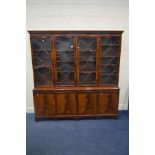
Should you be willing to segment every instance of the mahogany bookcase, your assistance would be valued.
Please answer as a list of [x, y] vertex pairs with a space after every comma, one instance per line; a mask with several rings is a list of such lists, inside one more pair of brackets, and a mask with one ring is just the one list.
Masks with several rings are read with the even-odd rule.
[[91, 117], [102, 117], [117, 118], [118, 113], [119, 93], [119, 89], [118, 85], [119, 79], [119, 71], [122, 35], [123, 31], [28, 31], [30, 34], [31, 51], [34, 81], [34, 87], [33, 91], [35, 115], [35, 120], [54, 119], [62, 118], [61, 119], [71, 118], [75, 119]]

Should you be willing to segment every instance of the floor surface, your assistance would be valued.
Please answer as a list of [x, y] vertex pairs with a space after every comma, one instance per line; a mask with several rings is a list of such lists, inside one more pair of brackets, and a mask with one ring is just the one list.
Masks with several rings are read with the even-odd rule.
[[113, 119], [85, 120], [78, 120], [80, 121], [72, 120], [44, 121], [34, 122], [34, 113], [28, 113], [27, 116], [27, 129], [26, 127], [27, 133], [27, 155], [128, 155], [129, 143], [128, 138], [129, 130], [129, 123], [128, 125], [129, 116], [128, 111], [119, 111], [119, 117], [117, 120]]

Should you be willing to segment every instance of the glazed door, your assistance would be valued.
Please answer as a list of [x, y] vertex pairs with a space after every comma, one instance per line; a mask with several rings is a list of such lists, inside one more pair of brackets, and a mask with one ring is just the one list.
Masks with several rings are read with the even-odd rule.
[[86, 35], [88, 36], [79, 36], [77, 40], [78, 62], [78, 73], [79, 85], [83, 85], [84, 86], [88, 85], [93, 86], [91, 85], [96, 85], [97, 81], [96, 79], [97, 75], [96, 66], [96, 61], [97, 43], [97, 37], [93, 36]]
[[121, 37], [119, 36], [108, 35], [101, 38], [100, 58], [100, 85], [118, 85], [118, 76], [119, 70], [120, 52], [120, 47]]
[[52, 37], [49, 35], [38, 35], [36, 36], [32, 36], [31, 39], [32, 58], [33, 65], [34, 81], [34, 85], [37, 86], [42, 86], [53, 85], [53, 79], [52, 75], [53, 70], [52, 59], [53, 50], [52, 52]]
[[72, 86], [70, 85], [75, 85], [75, 79], [76, 75], [75, 70], [75, 52], [74, 37], [72, 36], [67, 36], [63, 35], [61, 36], [55, 36], [55, 40], [56, 58], [56, 84], [59, 85], [67, 85]]

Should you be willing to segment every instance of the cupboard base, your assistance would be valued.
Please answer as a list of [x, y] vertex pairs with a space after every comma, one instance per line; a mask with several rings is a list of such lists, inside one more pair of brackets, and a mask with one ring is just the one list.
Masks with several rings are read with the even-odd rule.
[[49, 117], [43, 116], [36, 116], [35, 119], [36, 122], [46, 120], [76, 120], [91, 119], [118, 119], [118, 114], [108, 114], [108, 115], [106, 114], [104, 115], [81, 115], [67, 116], [47, 116]]
[[50, 90], [40, 90], [35, 89], [33, 93], [34, 99], [35, 115], [35, 119], [36, 121], [40, 120], [61, 119], [76, 119], [74, 120], [89, 118], [117, 118], [118, 111], [119, 93], [119, 88], [108, 89], [102, 88], [103, 89], [93, 90], [96, 88], [91, 88], [87, 90], [86, 91], [84, 87], [77, 90], [76, 89], [64, 90], [57, 88]]

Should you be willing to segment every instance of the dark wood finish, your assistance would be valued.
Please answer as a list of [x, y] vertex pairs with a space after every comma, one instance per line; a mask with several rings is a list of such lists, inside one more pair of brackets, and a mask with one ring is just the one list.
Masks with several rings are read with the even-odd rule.
[[35, 120], [54, 119], [66, 119], [71, 118], [75, 119], [84, 118], [117, 118], [119, 98], [119, 89], [118, 84], [121, 47], [121, 40], [123, 31], [29, 31], [30, 35], [33, 71], [34, 79], [34, 87], [33, 91], [35, 115]]
[[76, 105], [77, 107], [76, 100], [76, 94], [74, 93], [59, 93], [61, 94], [56, 94], [57, 102], [57, 115], [72, 115], [76, 114], [76, 108], [77, 110]]
[[49, 92], [62, 91], [67, 91], [65, 92], [72, 91], [70, 92], [74, 91], [78, 92], [82, 91], [85, 92], [90, 91], [88, 92], [98, 91], [113, 92], [118, 92], [119, 90], [120, 89], [116, 86], [111, 87], [107, 86], [103, 87], [102, 86], [90, 87], [80, 87], [82, 86], [73, 87], [67, 86], [69, 87], [65, 86], [65, 87], [60, 86], [62, 87], [58, 86], [54, 86], [56, 87], [35, 87], [33, 90], [34, 93], [37, 93], [43, 91], [43, 92], [47, 92], [51, 91]]
[[36, 94], [34, 95], [35, 111], [35, 116], [48, 116], [55, 115], [55, 107], [56, 109], [55, 104], [54, 94]]
[[114, 30], [110, 31], [112, 30], [106, 31], [100, 30], [96, 31], [92, 30], [86, 30], [88, 31], [84, 30], [79, 30], [81, 31], [77, 30], [71, 30], [73, 31], [65, 30], [56, 30], [52, 31], [44, 30], [45, 31], [41, 30], [43, 31], [37, 30], [39, 31], [35, 30], [37, 31], [28, 31], [31, 35], [34, 34], [32, 35], [43, 34], [67, 34], [65, 33], [72, 34], [82, 34], [80, 33], [85, 34], [115, 34], [113, 35], [120, 34], [121, 34], [125, 31], [117, 31], [119, 30], [112, 31]]
[[96, 113], [96, 107], [97, 103], [96, 105], [97, 101], [96, 99], [97, 97], [97, 93], [79, 93], [78, 96], [79, 100], [78, 98], [78, 114], [81, 115], [92, 115]]
[[95, 113], [99, 114], [103, 114], [103, 113], [105, 114], [116, 113], [117, 111], [118, 98], [118, 94], [116, 93], [103, 93], [105, 92], [99, 94], [99, 96], [97, 106], [97, 112]]
[[78, 48], [79, 44], [78, 46], [78, 40], [76, 35], [75, 40], [75, 50], [76, 56], [75, 54], [76, 64], [76, 76], [77, 74], [76, 81], [76, 85], [79, 86], [79, 64], [78, 60], [79, 60]]
[[52, 34], [53, 41], [52, 42], [52, 48], [53, 46], [52, 52], [53, 50], [52, 55], [52, 60], [53, 64], [52, 62], [53, 66], [53, 74], [52, 79], [53, 77], [53, 83], [55, 87], [56, 83], [56, 73], [57, 75], [56, 70], [56, 58], [55, 45], [55, 38]]

